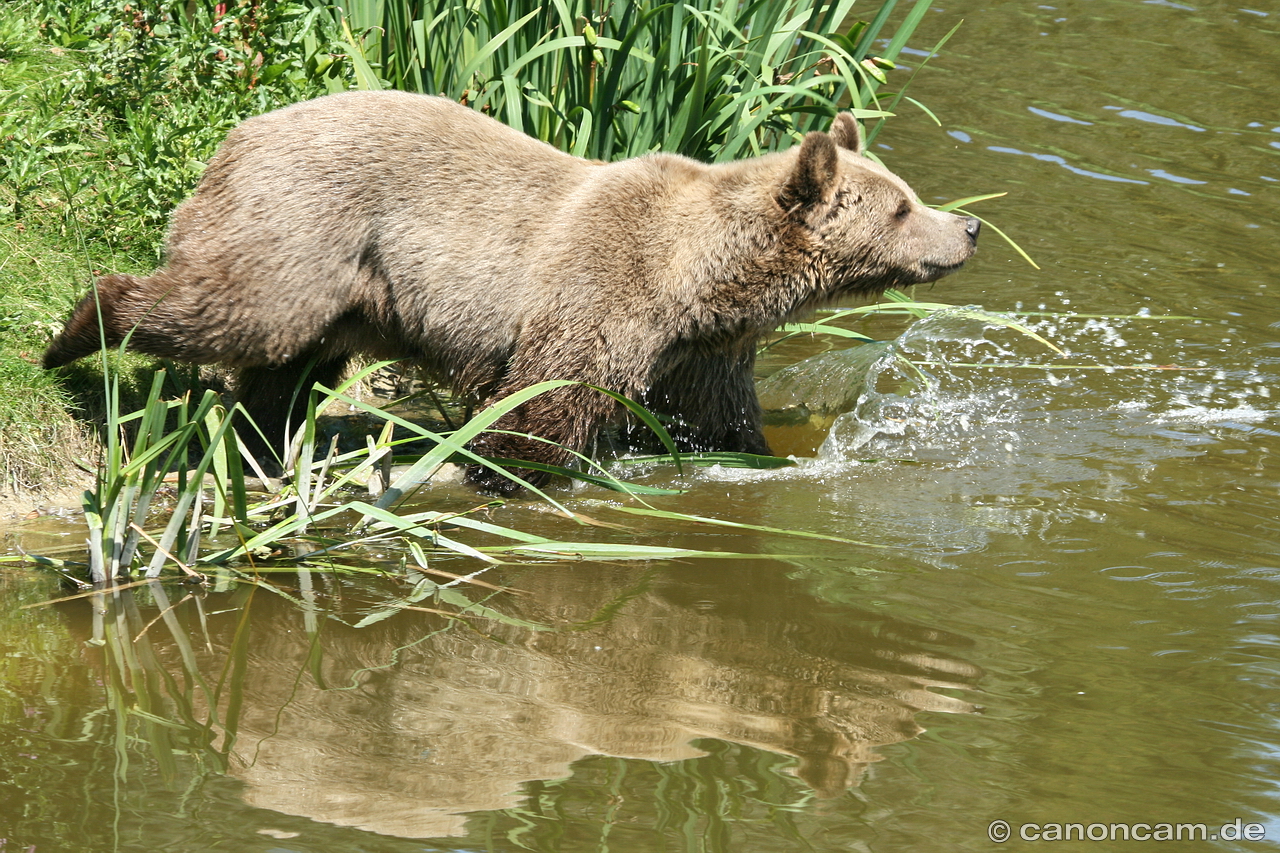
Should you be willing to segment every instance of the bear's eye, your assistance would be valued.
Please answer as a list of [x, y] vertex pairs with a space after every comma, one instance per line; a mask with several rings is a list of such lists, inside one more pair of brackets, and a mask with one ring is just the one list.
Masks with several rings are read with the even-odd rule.
[[903, 201], [894, 213], [894, 218], [899, 222], [904, 221], [909, 215], [911, 211], [910, 203]]

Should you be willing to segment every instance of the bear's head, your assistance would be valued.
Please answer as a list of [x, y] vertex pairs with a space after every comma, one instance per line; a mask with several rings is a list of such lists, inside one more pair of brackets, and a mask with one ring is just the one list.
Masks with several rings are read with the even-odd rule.
[[829, 133], [811, 132], [805, 137], [775, 196], [786, 216], [808, 233], [813, 266], [826, 300], [848, 295], [876, 295], [889, 288], [935, 281], [959, 268], [975, 252], [980, 220], [935, 210], [920, 203], [905, 181], [866, 156], [857, 121], [848, 113], [838, 114]]

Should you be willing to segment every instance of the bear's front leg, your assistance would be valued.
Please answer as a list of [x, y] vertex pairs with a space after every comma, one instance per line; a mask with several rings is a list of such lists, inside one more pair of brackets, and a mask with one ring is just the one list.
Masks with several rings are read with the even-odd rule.
[[[572, 467], [578, 460], [574, 454], [589, 451], [598, 431], [615, 413], [618, 405], [615, 400], [591, 388], [583, 386], [566, 386], [541, 394], [499, 419], [489, 432], [483, 433], [468, 444], [468, 449], [482, 456], [498, 459], [522, 460], [563, 467]], [[488, 466], [473, 464], [467, 466], [466, 481], [482, 491], [504, 495], [514, 494], [524, 487]], [[508, 470], [535, 487], [542, 487], [553, 477], [546, 472], [512, 466]], [[519, 389], [510, 388], [494, 397], [498, 399]]]
[[[662, 375], [641, 397], [640, 402], [652, 411], [669, 417], [671, 421], [667, 426], [677, 446], [683, 451], [719, 451], [752, 453], [766, 455], [771, 452], [763, 433], [763, 416], [754, 385], [755, 342], [745, 341], [732, 347], [714, 348], [707, 346], [689, 351], [678, 356], [673, 367]], [[651, 439], [632, 430], [629, 434], [647, 446]]]
[[326, 358], [310, 350], [283, 364], [242, 368], [237, 372], [236, 395], [252, 425], [237, 417], [237, 432], [249, 452], [273, 475], [281, 471], [281, 462], [286, 461], [294, 433], [306, 420], [311, 389], [318, 383], [330, 388], [335, 388], [345, 373], [349, 359], [346, 355]]

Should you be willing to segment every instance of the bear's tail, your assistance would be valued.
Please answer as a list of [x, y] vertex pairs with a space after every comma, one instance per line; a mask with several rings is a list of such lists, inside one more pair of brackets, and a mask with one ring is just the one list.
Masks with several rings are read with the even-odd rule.
[[136, 277], [127, 275], [111, 275], [98, 279], [93, 290], [77, 304], [63, 330], [52, 340], [43, 357], [42, 366], [46, 369], [62, 366], [107, 347], [114, 347], [122, 343], [129, 330], [127, 325], [123, 330], [115, 307], [121, 303], [121, 296], [137, 287], [139, 282]]

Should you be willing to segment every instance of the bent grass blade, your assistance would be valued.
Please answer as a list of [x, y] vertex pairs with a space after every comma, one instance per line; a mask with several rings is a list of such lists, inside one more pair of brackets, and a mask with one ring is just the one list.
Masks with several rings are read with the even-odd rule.
[[668, 511], [626, 506], [607, 505], [609, 509], [619, 512], [668, 520], [725, 527], [786, 536], [826, 541], [863, 547], [882, 549], [892, 547], [885, 544], [873, 543], [806, 531], [755, 525], [715, 518]]
[[872, 338], [831, 324], [843, 318], [877, 313], [890, 314], [907, 314], [919, 318], [941, 311], [948, 311], [997, 326], [1009, 328], [1034, 340], [1060, 355], [1066, 354], [1062, 349], [1010, 315], [944, 303], [911, 301], [897, 291], [886, 291], [886, 297], [891, 300], [891, 305], [879, 304], [840, 310], [812, 323], [795, 323], [783, 325], [780, 330], [786, 333], [785, 339], [796, 334], [811, 333], [827, 334], [837, 337], [861, 340], [868, 343], [877, 343]]
[[975, 218], [982, 222], [984, 227], [994, 231], [1019, 255], [1036, 270], [1040, 270], [1041, 268], [1018, 243], [1011, 238], [1008, 234], [985, 218], [977, 215], [965, 209], [957, 207], [954, 212]]
[[690, 558], [711, 559], [730, 559], [793, 558], [798, 555], [776, 555], [710, 551], [675, 547], [583, 542], [563, 542], [554, 541], [538, 545], [514, 545], [490, 547], [483, 549], [492, 553], [513, 554], [530, 557], [553, 558], [568, 558], [576, 560], [630, 561], [673, 560]]
[[1217, 368], [1205, 367], [1185, 367], [1177, 365], [1132, 364], [1128, 365], [1009, 363], [978, 363], [913, 361], [909, 364], [925, 367], [967, 368], [978, 369], [1061, 371], [1100, 371], [1105, 372], [1128, 371], [1160, 371], [1202, 373], [1213, 371]]
[[1007, 196], [1008, 192], [1000, 192], [967, 197], [936, 206], [935, 209], [941, 212], [949, 212], [963, 207], [967, 205], [983, 201]]
[[[685, 490], [642, 485], [619, 480], [606, 472], [602, 476], [579, 470], [558, 466], [515, 459], [492, 458], [492, 461], [500, 465], [548, 473], [576, 480], [608, 490], [624, 493], [633, 496], [662, 496], [682, 494]], [[680, 460], [670, 456], [661, 456], [660, 459], [680, 465]], [[595, 463], [587, 459], [594, 467]]]
[[[697, 467], [716, 467], [765, 470], [796, 466], [796, 462], [792, 459], [767, 455], [725, 451], [709, 452], [682, 452], [678, 454], [681, 462]], [[661, 455], [648, 455], [650, 456], [622, 457], [614, 461], [626, 465], [659, 464], [672, 461], [669, 456]]]

